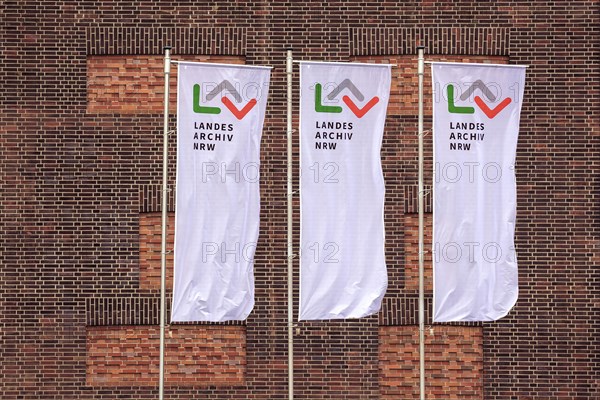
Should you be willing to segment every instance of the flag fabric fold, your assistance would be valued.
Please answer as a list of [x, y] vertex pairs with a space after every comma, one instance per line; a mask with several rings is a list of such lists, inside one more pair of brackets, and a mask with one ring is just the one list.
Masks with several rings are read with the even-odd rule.
[[300, 67], [300, 118], [301, 198], [300, 320], [346, 319], [364, 317], [378, 312], [387, 287], [387, 276], [384, 243], [384, 196], [385, 192], [380, 155], [387, 106], [390, 92], [391, 66], [372, 64], [301, 62]]
[[516, 303], [518, 295], [518, 274], [514, 239], [516, 216], [516, 182], [514, 168], [525, 79], [525, 67], [480, 64], [432, 63], [433, 101], [434, 163], [433, 235], [434, 283], [433, 322], [464, 321], [491, 321], [504, 317]]
[[254, 305], [254, 255], [258, 238], [260, 206], [259, 182], [260, 168], [260, 145], [269, 85], [270, 69], [265, 67], [180, 62], [178, 70], [177, 148], [176, 208], [172, 321], [222, 321], [246, 319]]

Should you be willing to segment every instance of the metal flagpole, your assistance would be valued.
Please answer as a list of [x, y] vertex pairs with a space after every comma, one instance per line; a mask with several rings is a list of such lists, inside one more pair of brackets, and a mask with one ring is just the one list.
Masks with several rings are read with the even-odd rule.
[[163, 134], [163, 159], [162, 194], [161, 206], [162, 208], [162, 225], [161, 248], [161, 278], [160, 321], [159, 376], [159, 399], [164, 400], [164, 363], [165, 341], [165, 314], [166, 280], [166, 248], [167, 226], [167, 212], [168, 190], [167, 186], [168, 172], [168, 130], [169, 108], [169, 97], [170, 57], [170, 46], [165, 46], [164, 69], [165, 80], [164, 87], [164, 111]]
[[292, 85], [293, 65], [292, 50], [287, 50], [286, 64], [287, 86], [287, 234], [288, 248], [287, 252], [288, 262], [287, 268], [288, 304], [288, 400], [293, 400], [294, 396], [294, 355], [293, 348], [294, 344], [293, 329], [293, 238], [292, 199], [293, 193], [292, 170], [292, 132]]
[[423, 88], [424, 62], [424, 46], [418, 46], [418, 217], [419, 223], [418, 234], [419, 280], [419, 352], [420, 400], [425, 400], [425, 338], [424, 333], [425, 329], [424, 320], [424, 258], [424, 193], [423, 172], [424, 168], [423, 157]]

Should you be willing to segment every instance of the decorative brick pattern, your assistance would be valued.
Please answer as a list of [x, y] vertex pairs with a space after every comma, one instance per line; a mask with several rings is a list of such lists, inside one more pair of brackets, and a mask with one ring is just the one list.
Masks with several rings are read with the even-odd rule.
[[[139, 265], [140, 269], [140, 288], [148, 290], [160, 290], [161, 268], [161, 253], [162, 213], [144, 213], [140, 214], [140, 261]], [[170, 292], [173, 286], [173, 259], [174, 237], [174, 227], [175, 223], [174, 213], [168, 214], [167, 229], [167, 252], [166, 263], [167, 267], [166, 284], [167, 290]]]
[[[172, 326], [166, 331], [165, 346], [165, 386], [232, 386], [244, 384], [245, 379], [246, 359], [245, 326]], [[86, 385], [95, 387], [146, 386], [157, 386], [159, 369], [159, 328], [150, 326], [104, 326], [87, 328]]]
[[381, 28], [365, 27], [361, 28], [350, 28], [350, 38], [353, 43], [352, 50], [352, 55], [393, 55], [416, 54], [418, 45], [425, 46], [429, 54], [447, 54], [499, 56], [507, 55], [510, 45], [510, 28], [456, 27]]
[[[139, 194], [139, 213], [162, 213], [162, 186], [154, 184], [155, 185], [140, 185]], [[167, 186], [167, 208], [168, 212], [175, 212], [175, 188]]]
[[[158, 325], [160, 312], [160, 298], [151, 294], [159, 291], [153, 289], [150, 294], [141, 295], [134, 297], [95, 297], [86, 299], [86, 326], [140, 325]], [[166, 321], [170, 320], [171, 305], [172, 301], [171, 288], [167, 286], [166, 305], [165, 309], [166, 317]], [[245, 321], [226, 321], [218, 324], [221, 325], [245, 325]], [[197, 322], [202, 325], [211, 323]]]
[[[390, 296], [385, 297], [382, 304], [382, 309], [379, 314], [379, 326], [393, 326], [414, 325], [419, 323], [418, 318], [418, 293], [413, 292], [402, 295]], [[432, 308], [430, 293], [426, 293], [424, 301], [425, 305], [425, 320], [430, 321], [431, 310]]]
[[[160, 301], [160, 297], [139, 296], [133, 297], [95, 297], [86, 299], [86, 326], [138, 325], [159, 325]], [[166, 301], [167, 321], [169, 316], [171, 301]]]
[[132, 54], [141, 55], [163, 55], [164, 47], [176, 45], [174, 52], [179, 55], [188, 54], [199, 54], [210, 55], [214, 54], [227, 55], [243, 55], [246, 51], [246, 41], [247, 33], [244, 27], [212, 27], [202, 28], [162, 27], [158, 26], [150, 27], [96, 26], [86, 29], [86, 35], [87, 55], [98, 55]]
[[[418, 292], [419, 286], [419, 265], [418, 242], [418, 235], [419, 221], [418, 214], [406, 214], [404, 219], [405, 235], [404, 237], [405, 241], [405, 289], [409, 292]], [[429, 213], [424, 216], [424, 286], [426, 292], [431, 293], [433, 288], [432, 251], [432, 214]]]
[[[484, 356], [482, 327], [436, 326], [427, 330], [425, 337], [426, 398], [444, 400], [483, 400], [483, 364]], [[417, 326], [403, 326], [399, 327], [387, 326], [379, 329], [379, 356], [381, 400], [412, 399], [419, 398], [419, 332]]]
[[[87, 59], [88, 103], [87, 112], [92, 113], [161, 113], [164, 109], [164, 57], [156, 55], [128, 55], [106, 56], [91, 56]], [[189, 61], [240, 64], [244, 64], [244, 58], [237, 56], [184, 56], [177, 59]], [[177, 100], [177, 67], [172, 65], [170, 80], [169, 103], [171, 112], [176, 112]]]
[[[404, 214], [418, 214], [418, 185], [414, 185], [410, 186], [404, 186]], [[432, 213], [433, 208], [432, 199], [432, 186], [428, 185], [424, 185], [424, 213]]]

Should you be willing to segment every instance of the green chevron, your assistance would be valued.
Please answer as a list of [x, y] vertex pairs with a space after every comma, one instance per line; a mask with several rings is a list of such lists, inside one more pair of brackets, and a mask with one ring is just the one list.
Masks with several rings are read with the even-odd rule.
[[315, 111], [317, 112], [332, 113], [341, 113], [342, 111], [342, 107], [340, 106], [325, 106], [321, 104], [321, 101], [322, 85], [318, 83], [315, 86]]
[[193, 87], [193, 111], [197, 113], [210, 114], [221, 114], [221, 109], [217, 107], [213, 107], [203, 106], [200, 105], [200, 97], [201, 99], [200, 90], [200, 85], [196, 83]]
[[463, 107], [455, 106], [454, 103], [454, 86], [450, 84], [449, 84], [447, 88], [448, 107], [448, 111], [451, 113], [466, 114], [473, 114], [475, 111], [473, 107]]

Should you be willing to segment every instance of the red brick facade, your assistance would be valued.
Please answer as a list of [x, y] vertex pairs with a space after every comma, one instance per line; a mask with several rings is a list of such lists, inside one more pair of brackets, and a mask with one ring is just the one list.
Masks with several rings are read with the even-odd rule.
[[[405, 232], [404, 230], [405, 248], [405, 290], [418, 291], [419, 285], [419, 264], [418, 241], [418, 214], [406, 214], [404, 222]], [[425, 290], [429, 293], [433, 291], [432, 262], [432, 231], [431, 227], [432, 221], [432, 213], [427, 213], [424, 217], [424, 223], [426, 228], [424, 230], [424, 247], [425, 251], [424, 262], [424, 276]]]
[[[482, 327], [448, 326], [436, 326], [428, 329], [425, 336], [426, 356], [426, 399], [460, 400], [479, 400], [483, 398], [483, 342]], [[380, 328], [379, 341], [381, 400], [407, 399], [419, 399], [419, 332], [416, 326], [386, 326]]]
[[[385, 225], [389, 288], [379, 315], [359, 320], [298, 323], [295, 338], [296, 399], [414, 399], [417, 392], [416, 180], [417, 156], [415, 81], [416, 45], [425, 45], [427, 60], [529, 64], [516, 164], [518, 195], [516, 239], [521, 297], [507, 317], [495, 323], [452, 325], [431, 324], [430, 274], [427, 279], [427, 317], [428, 399], [538, 400], [590, 400], [600, 398], [598, 383], [599, 346], [598, 211], [598, 147], [600, 139], [600, 17], [598, 1], [502, 2], [239, 2], [27, 1], [1, 2], [0, 121], [0, 241], [0, 399], [157, 399], [156, 367], [157, 361], [160, 182], [162, 170], [162, 46], [173, 45], [173, 59], [274, 66], [261, 150], [261, 224], [255, 264], [256, 306], [246, 323], [173, 325], [168, 327], [166, 399], [285, 399], [287, 395], [286, 254], [286, 151], [285, 48], [292, 47], [296, 59], [395, 63], [394, 80], [382, 151], [386, 191]], [[169, 149], [169, 213], [174, 213], [175, 135]], [[426, 187], [432, 185], [431, 137], [425, 137]], [[294, 198], [294, 247], [299, 239], [299, 202]], [[298, 76], [294, 76], [294, 125], [298, 124]], [[175, 129], [175, 93], [172, 89], [170, 124]], [[430, 106], [426, 105], [425, 129], [431, 126]], [[299, 169], [295, 163], [294, 184], [297, 190]], [[298, 138], [294, 138], [294, 158], [298, 158]], [[295, 307], [299, 272], [295, 270]], [[431, 90], [426, 76], [426, 99]]]
[[[166, 330], [165, 349], [165, 386], [238, 386], [244, 384], [246, 359], [245, 330], [244, 326], [208, 326], [182, 326], [172, 327]], [[93, 387], [156, 386], [159, 372], [159, 327], [143, 326], [101, 326], [88, 328], [87, 332], [86, 367], [86, 384]]]
[[[161, 213], [155, 212], [153, 213], [144, 213], [140, 214], [140, 226], [139, 230], [140, 240], [139, 260], [140, 276], [140, 288], [150, 290], [160, 290], [161, 270], [161, 241], [162, 217]], [[167, 263], [166, 286], [170, 291], [173, 286], [173, 252], [167, 254]], [[167, 228], [167, 247], [172, 250], [174, 242], [174, 216], [171, 212], [168, 217]]]
[[[117, 56], [104, 55], [100, 56], [89, 56], [87, 60], [87, 112], [92, 113], [115, 113], [126, 114], [133, 113], [138, 114], [159, 113], [163, 111], [164, 103], [164, 56], [154, 55], [121, 55]], [[184, 56], [177, 59], [198, 62], [209, 62], [235, 64], [244, 64], [243, 57], [225, 56]], [[173, 67], [170, 82], [170, 112], [176, 112], [177, 96], [177, 68]]]

